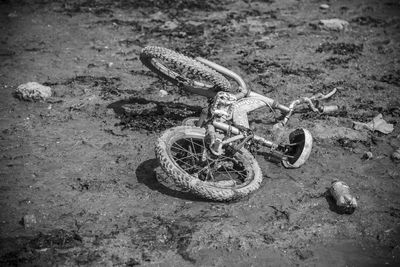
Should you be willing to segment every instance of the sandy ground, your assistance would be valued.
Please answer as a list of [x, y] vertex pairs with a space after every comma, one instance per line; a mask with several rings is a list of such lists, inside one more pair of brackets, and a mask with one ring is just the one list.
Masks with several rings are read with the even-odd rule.
[[[357, 266], [400, 265], [400, 164], [390, 158], [391, 153], [400, 146], [400, 56], [400, 5], [398, 1], [221, 1], [162, 0], [138, 1], [118, 0], [76, 1], [4, 1], [0, 2], [0, 236], [0, 265], [5, 266], [46, 266], [51, 265], [130, 266], [142, 264], [152, 266]], [[301, 169], [290, 170], [267, 160], [263, 154], [255, 154], [264, 174], [263, 186], [248, 198], [232, 203], [217, 203], [197, 199], [189, 194], [175, 191], [158, 183], [154, 171], [157, 166], [153, 145], [163, 129], [179, 124], [184, 117], [197, 115], [206, 102], [204, 98], [188, 94], [160, 80], [143, 66], [138, 58], [141, 48], [148, 44], [163, 46], [191, 55], [200, 55], [230, 68], [245, 78], [254, 90], [286, 103], [300, 96], [324, 92], [338, 85], [342, 89], [329, 103], [341, 105], [342, 111], [330, 116], [307, 113], [295, 115], [288, 126], [309, 128], [314, 137], [314, 148], [308, 162]], [[360, 207], [351, 215], [337, 213], [326, 191], [335, 178], [349, 183]], [[53, 98], [44, 102], [26, 102], [13, 97], [16, 86], [33, 80], [53, 88]], [[367, 122], [380, 112], [387, 122], [394, 124], [394, 131], [387, 135], [377, 132], [352, 130], [352, 120]], [[252, 127], [259, 134], [267, 137], [275, 116], [263, 110], [252, 115]], [[341, 18], [351, 23], [346, 31], [329, 31], [318, 28], [318, 19]], [[362, 159], [367, 150], [373, 153], [373, 159]], [[21, 219], [32, 214], [37, 223]], [[325, 2], [331, 6], [326, 11], [318, 7]], [[168, 90], [168, 96], [160, 97], [160, 89]]]

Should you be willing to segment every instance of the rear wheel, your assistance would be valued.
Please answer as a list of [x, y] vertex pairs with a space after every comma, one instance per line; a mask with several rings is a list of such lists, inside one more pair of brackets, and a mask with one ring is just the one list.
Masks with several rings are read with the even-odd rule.
[[218, 91], [229, 91], [231, 86], [227, 79], [217, 72], [209, 67], [194, 59], [183, 55], [174, 51], [162, 47], [150, 46], [146, 46], [142, 51], [140, 55], [140, 59], [145, 66], [160, 76], [176, 85], [181, 85], [185, 88], [194, 93], [213, 98]]
[[195, 127], [179, 126], [166, 130], [159, 139], [156, 146], [156, 155], [160, 162], [162, 168], [175, 182], [179, 186], [187, 189], [196, 195], [208, 199], [220, 201], [227, 201], [239, 198], [247, 195], [259, 188], [262, 180], [262, 175], [260, 167], [250, 152], [243, 148], [233, 155], [225, 155], [217, 157], [211, 155], [206, 148], [205, 138], [205, 129]]

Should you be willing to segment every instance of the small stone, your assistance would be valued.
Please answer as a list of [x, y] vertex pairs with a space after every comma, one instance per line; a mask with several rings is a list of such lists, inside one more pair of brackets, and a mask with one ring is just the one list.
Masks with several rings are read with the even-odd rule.
[[321, 4], [320, 7], [320, 9], [324, 10], [329, 9], [330, 6], [326, 4]]
[[369, 152], [365, 152], [362, 157], [362, 159], [368, 160], [373, 158], [373, 156], [372, 152], [367, 151]]
[[168, 92], [165, 90], [160, 90], [159, 93], [160, 96], [163, 97], [168, 95]]
[[175, 30], [179, 26], [176, 22], [172, 21], [168, 21], [166, 22], [160, 27], [162, 31], [163, 30], [168, 31], [168, 30], [170, 31]]
[[349, 22], [340, 19], [334, 18], [335, 19], [320, 20], [318, 24], [321, 29], [336, 31], [340, 31], [345, 30], [348, 28], [349, 24]]
[[36, 82], [27, 82], [29, 83], [22, 84], [17, 87], [15, 94], [16, 97], [23, 100], [32, 101], [45, 100], [50, 97], [51, 97], [52, 93], [52, 91], [50, 87], [46, 86], [44, 86]]
[[18, 17], [17, 12], [15, 11], [8, 14], [9, 19], [10, 18], [14, 18]]
[[399, 148], [393, 152], [391, 157], [392, 157], [393, 160], [400, 160], [400, 148]]
[[25, 215], [22, 219], [22, 223], [25, 228], [30, 228], [34, 226], [37, 222], [36, 217], [32, 214], [29, 214]]

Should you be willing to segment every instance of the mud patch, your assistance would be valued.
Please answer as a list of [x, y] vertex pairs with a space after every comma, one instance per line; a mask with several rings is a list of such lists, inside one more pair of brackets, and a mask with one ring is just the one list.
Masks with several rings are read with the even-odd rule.
[[330, 57], [325, 60], [324, 61], [323, 63], [325, 67], [327, 67], [331, 69], [333, 69], [339, 66], [343, 68], [347, 68], [349, 67], [348, 64], [351, 60], [355, 58], [356, 57], [350, 56], [346, 57]]
[[57, 229], [45, 234], [41, 233], [29, 242], [29, 247], [36, 249], [54, 248], [61, 249], [66, 249], [81, 245], [82, 237], [77, 234], [76, 232], [72, 231], [68, 231], [61, 229]]
[[314, 69], [309, 67], [303, 68], [295, 68], [286, 67], [282, 68], [282, 74], [285, 75], [290, 75], [305, 76], [309, 78], [314, 79], [319, 75], [323, 73], [323, 71], [322, 70]]
[[394, 85], [400, 87], [400, 70], [399, 70], [383, 75], [379, 80], [379, 81]]
[[355, 23], [362, 26], [369, 26], [374, 27], [383, 26], [387, 23], [383, 20], [378, 18], [376, 18], [369, 16], [360, 16], [351, 20], [351, 22]]
[[133, 246], [141, 251], [141, 255], [137, 262], [149, 262], [159, 257], [161, 253], [170, 250], [176, 251], [184, 259], [191, 262], [194, 262], [187, 251], [187, 249], [190, 244], [193, 233], [199, 228], [190, 220], [176, 220], [160, 217], [155, 217], [142, 220], [139, 218], [134, 218], [134, 222], [137, 227], [130, 235]]
[[[278, 62], [270, 60], [256, 59], [252, 60], [243, 60], [239, 61], [239, 63], [245, 71], [247, 74], [258, 73], [264, 73], [267, 69], [271, 67], [280, 68], [282, 67], [282, 64]], [[246, 56], [245, 53], [244, 56]]]
[[188, 117], [197, 117], [200, 115], [202, 108], [198, 106], [191, 106], [181, 103], [159, 102], [136, 97], [128, 100], [119, 101], [108, 106], [108, 108], [113, 108], [115, 112], [119, 115], [121, 122], [116, 125], [122, 127], [122, 129], [130, 129], [135, 131], [143, 129], [149, 132], [159, 132], [171, 127], [179, 125], [182, 121], [184, 119]]
[[[116, 179], [112, 179], [104, 181], [93, 179], [77, 178], [70, 186], [72, 190], [76, 190], [80, 192], [84, 192], [88, 191], [91, 192], [96, 193], [107, 191], [111, 191], [117, 194], [121, 194], [126, 192], [126, 190], [130, 188], [130, 185], [126, 183], [122, 183]], [[115, 163], [119, 164], [128, 160], [125, 156], [120, 155], [116, 157]]]
[[57, 259], [55, 258], [56, 250], [63, 250], [81, 246], [83, 238], [74, 231], [69, 231], [62, 229], [56, 229], [46, 233], [41, 232], [31, 239], [25, 237], [21, 237], [14, 241], [13, 247], [17, 247], [18, 248], [4, 255], [0, 259], [0, 263], [18, 266], [22, 264], [27, 264], [30, 266], [45, 266], [52, 265]]
[[[102, 76], [98, 77], [94, 76], [87, 76], [83, 75], [67, 79], [63, 81], [57, 82], [46, 82], [42, 84], [49, 86], [55, 87], [54, 92], [55, 96], [59, 97], [70, 96], [77, 96], [76, 87], [86, 87], [93, 88], [96, 90], [100, 90], [100, 95], [103, 100], [110, 99], [113, 95], [118, 97], [121, 93], [119, 88], [120, 84], [120, 77], [106, 77]], [[83, 95], [83, 92], [79, 93]]]
[[335, 43], [325, 42], [327, 43], [322, 43], [316, 50], [316, 52], [320, 53], [325, 52], [331, 52], [336, 55], [361, 55], [361, 54], [363, 50], [363, 44], [355, 45], [357, 44], [341, 43]]

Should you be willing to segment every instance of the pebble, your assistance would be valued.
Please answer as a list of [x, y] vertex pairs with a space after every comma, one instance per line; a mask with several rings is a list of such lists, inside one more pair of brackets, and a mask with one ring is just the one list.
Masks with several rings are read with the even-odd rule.
[[373, 158], [373, 156], [372, 152], [368, 152], [370, 151], [366, 152], [363, 154], [362, 160], [363, 159], [364, 159], [368, 160]]
[[163, 30], [168, 31], [168, 30], [170, 31], [175, 30], [179, 26], [176, 22], [172, 21], [168, 21], [166, 22], [160, 27], [162, 31]]
[[169, 93], [165, 90], [160, 89], [162, 90], [159, 91], [159, 95], [162, 97], [169, 95], [167, 94]]
[[320, 9], [327, 10], [325, 9], [329, 9], [330, 6], [326, 4], [321, 4], [320, 7]]
[[392, 155], [392, 159], [396, 160], [400, 160], [400, 148], [399, 148], [393, 152]]
[[25, 215], [22, 219], [23, 226], [26, 228], [30, 228], [34, 226], [37, 222], [36, 217], [32, 214], [29, 214]]
[[348, 28], [349, 24], [349, 22], [340, 19], [334, 18], [335, 19], [320, 20], [319, 23], [319, 27], [323, 29], [335, 31], [340, 31], [345, 30]]
[[16, 97], [21, 99], [23, 100], [32, 101], [45, 100], [50, 97], [51, 97], [52, 93], [52, 89], [48, 86], [44, 86], [36, 82], [27, 82], [29, 83], [22, 84], [18, 86], [15, 93]]

